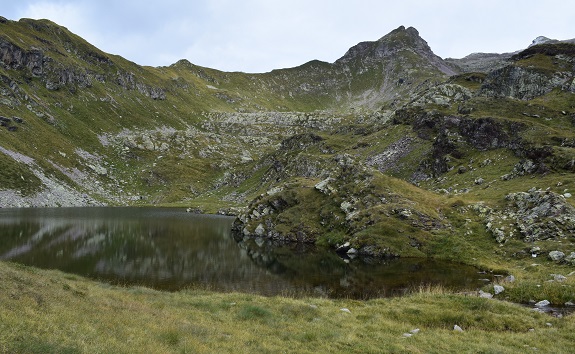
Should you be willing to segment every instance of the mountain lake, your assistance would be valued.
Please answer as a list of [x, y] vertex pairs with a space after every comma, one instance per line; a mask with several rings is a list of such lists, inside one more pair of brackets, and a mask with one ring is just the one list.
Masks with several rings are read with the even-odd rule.
[[170, 291], [192, 288], [199, 288], [224, 292], [238, 291], [265, 295], [308, 296], [363, 299], [402, 295], [422, 287], [438, 285], [454, 290], [474, 290], [493, 280], [493, 276], [466, 265], [423, 259], [390, 259], [342, 258], [332, 250], [317, 249], [311, 245], [293, 244], [277, 245], [268, 240], [234, 238], [231, 231], [233, 217], [191, 214], [182, 209], [170, 208], [93, 207], [89, 208], [38, 208], [0, 209], [0, 259], [46, 269], [55, 269], [109, 283], [130, 286], [141, 286]]

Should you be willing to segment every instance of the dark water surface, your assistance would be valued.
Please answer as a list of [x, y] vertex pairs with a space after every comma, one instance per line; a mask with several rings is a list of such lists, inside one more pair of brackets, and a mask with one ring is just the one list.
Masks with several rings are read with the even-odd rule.
[[232, 217], [189, 214], [180, 209], [139, 208], [40, 208], [36, 209], [0, 209], [0, 259], [48, 269], [56, 269], [116, 284], [145, 286], [171, 291], [191, 287], [203, 287], [217, 291], [232, 291], [253, 292], [265, 295], [304, 295], [359, 298], [368, 298], [401, 295], [422, 285], [441, 285], [455, 290], [480, 288], [491, 277], [480, 273], [476, 268], [458, 264], [418, 259], [400, 259], [385, 261], [362, 259], [344, 260], [332, 251], [318, 250], [310, 246], [296, 245], [278, 247], [265, 240], [235, 240], [231, 233]]

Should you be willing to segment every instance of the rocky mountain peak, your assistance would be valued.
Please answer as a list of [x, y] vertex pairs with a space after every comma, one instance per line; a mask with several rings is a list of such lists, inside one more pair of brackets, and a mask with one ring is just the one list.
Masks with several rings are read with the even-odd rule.
[[387, 35], [381, 38], [380, 40], [393, 35], [407, 35], [415, 38], [419, 37], [419, 32], [414, 27], [410, 27], [406, 28], [402, 25], [403, 26], [400, 26], [396, 29], [392, 31]]
[[543, 36], [537, 36], [539, 37], [535, 38], [529, 46], [530, 47], [536, 45], [553, 42], [557, 42], [557, 40], [551, 39], [547, 37]]

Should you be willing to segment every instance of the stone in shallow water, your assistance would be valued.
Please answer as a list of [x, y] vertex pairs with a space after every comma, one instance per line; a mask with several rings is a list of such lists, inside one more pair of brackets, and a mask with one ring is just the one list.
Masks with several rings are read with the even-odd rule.
[[541, 307], [545, 307], [550, 305], [550, 302], [547, 300], [543, 300], [538, 302], [535, 304], [535, 306], [540, 308]]

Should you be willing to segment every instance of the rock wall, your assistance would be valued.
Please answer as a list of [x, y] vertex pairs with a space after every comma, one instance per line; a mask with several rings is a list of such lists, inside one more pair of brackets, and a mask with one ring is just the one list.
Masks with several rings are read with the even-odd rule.
[[514, 65], [509, 65], [500, 69], [490, 72], [486, 78], [480, 90], [480, 94], [489, 97], [510, 97], [525, 100], [532, 99], [546, 94], [557, 88], [575, 93], [573, 82], [574, 78], [574, 72], [549, 72], [543, 71], [537, 68], [527, 68]]

